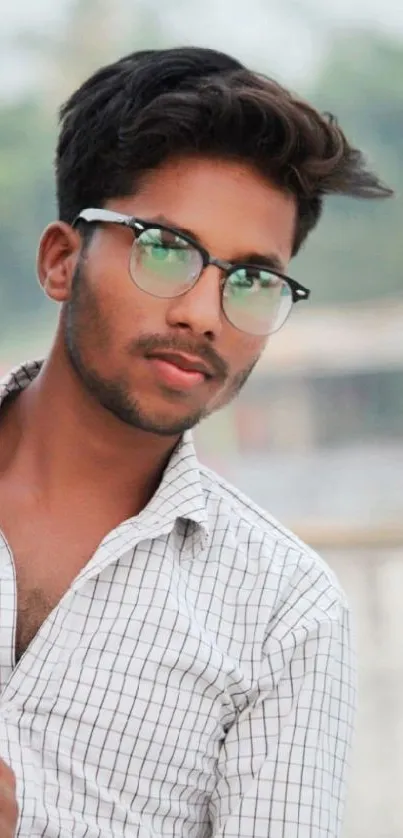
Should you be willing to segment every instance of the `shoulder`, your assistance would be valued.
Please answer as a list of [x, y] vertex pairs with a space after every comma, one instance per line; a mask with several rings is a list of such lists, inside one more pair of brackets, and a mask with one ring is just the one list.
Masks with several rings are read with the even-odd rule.
[[248, 576], [254, 576], [256, 586], [272, 592], [271, 610], [277, 611], [286, 604], [302, 617], [306, 616], [307, 621], [340, 619], [341, 612], [348, 610], [347, 599], [335, 573], [318, 554], [272, 516], [234, 486], [207, 467], [200, 465], [200, 477], [205, 497], [210, 529], [210, 553], [216, 556], [219, 563], [227, 560], [234, 568], [241, 567]]

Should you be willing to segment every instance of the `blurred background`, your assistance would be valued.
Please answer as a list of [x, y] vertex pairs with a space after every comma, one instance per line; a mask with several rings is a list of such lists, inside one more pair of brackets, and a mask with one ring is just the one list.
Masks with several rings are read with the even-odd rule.
[[401, 838], [403, 831], [403, 606], [403, 201], [403, 5], [397, 0], [200, 0], [57, 0], [23, 0], [2, 6], [0, 38], [0, 375], [22, 360], [42, 356], [48, 349], [58, 313], [41, 293], [35, 278], [35, 252], [42, 228], [55, 217], [53, 161], [58, 109], [65, 98], [94, 68], [138, 48], [193, 44], [221, 48], [305, 95], [321, 109], [335, 113], [351, 140], [363, 149], [380, 176], [397, 190], [396, 200], [372, 203], [330, 199], [322, 222], [292, 266], [292, 276], [312, 288], [311, 304], [298, 307], [282, 332], [275, 336], [240, 399], [206, 423], [196, 432], [200, 456], [321, 552], [337, 573], [348, 594], [355, 616], [359, 648], [360, 706], [345, 830], [345, 838]]

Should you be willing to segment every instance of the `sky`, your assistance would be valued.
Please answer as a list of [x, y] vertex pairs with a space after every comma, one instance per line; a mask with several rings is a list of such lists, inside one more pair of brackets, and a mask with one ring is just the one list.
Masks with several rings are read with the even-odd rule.
[[[403, 33], [403, 5], [401, 0], [292, 0], [289, 5], [295, 9], [295, 15], [304, 14], [311, 9], [321, 11], [322, 16], [344, 21], [371, 23], [382, 28], [388, 29], [393, 33], [397, 28]], [[19, 0], [15, 3], [4, 3], [1, 12], [1, 24], [2, 34], [15, 32], [19, 26], [32, 25], [51, 25], [60, 18], [63, 8], [74, 0], [34, 0]], [[250, 7], [250, 3], [239, 2], [231, 0], [230, 6], [237, 11], [237, 14], [242, 14], [242, 8], [247, 11]], [[263, 1], [260, 6], [265, 8], [269, 13], [279, 8], [280, 4], [269, 0]], [[175, 0], [169, 0], [166, 4], [172, 11], [175, 7]], [[217, 4], [217, 8], [222, 9], [226, 3], [221, 0]], [[223, 22], [224, 15], [220, 14]], [[136, 0], [132, 0], [134, 6]]]
[[[132, 8], [143, 1], [152, 14], [161, 12], [167, 18], [167, 26], [174, 42], [196, 43], [223, 49], [246, 61], [253, 59], [265, 62], [286, 81], [295, 81], [313, 72], [324, 51], [328, 34], [336, 28], [351, 25], [372, 26], [393, 36], [403, 37], [403, 0], [250, 0], [246, 3], [242, 0], [118, 0], [130, 3]], [[75, 0], [18, 0], [12, 3], [4, 3], [1, 14], [0, 49], [0, 94], [13, 95], [34, 78], [34, 69], [26, 55], [16, 47], [16, 40], [21, 33], [31, 30], [52, 33], [63, 18], [63, 13]]]

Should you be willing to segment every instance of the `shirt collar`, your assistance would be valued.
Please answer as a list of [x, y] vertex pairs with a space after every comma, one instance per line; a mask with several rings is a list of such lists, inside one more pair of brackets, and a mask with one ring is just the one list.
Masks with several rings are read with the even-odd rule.
[[[197, 457], [191, 431], [186, 431], [173, 452], [164, 473], [160, 484], [155, 494], [145, 509], [139, 514], [138, 519], [147, 518], [147, 523], [151, 519], [161, 524], [175, 523], [177, 519], [184, 519], [192, 522], [200, 528], [203, 542], [207, 540], [209, 533], [208, 516], [205, 497], [201, 483], [199, 463]], [[8, 396], [14, 393], [21, 392], [39, 374], [43, 361], [34, 360], [13, 368], [0, 382], [0, 408]]]

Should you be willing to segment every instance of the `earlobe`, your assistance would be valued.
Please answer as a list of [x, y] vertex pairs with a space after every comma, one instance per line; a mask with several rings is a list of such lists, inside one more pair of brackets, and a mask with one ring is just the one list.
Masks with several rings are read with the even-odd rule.
[[71, 292], [72, 280], [80, 252], [81, 244], [81, 239], [77, 231], [64, 222], [58, 221], [48, 226], [42, 235], [39, 245], [37, 259], [37, 273], [39, 282], [45, 294], [52, 300], [59, 303], [63, 303], [69, 300]]

